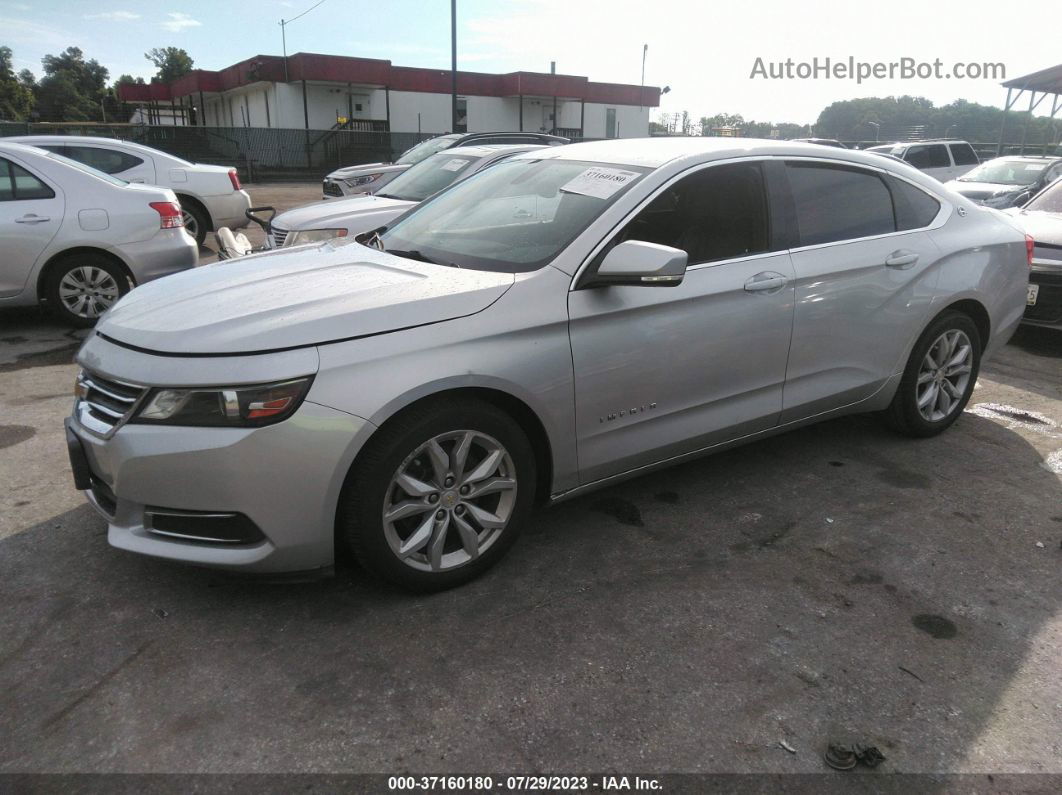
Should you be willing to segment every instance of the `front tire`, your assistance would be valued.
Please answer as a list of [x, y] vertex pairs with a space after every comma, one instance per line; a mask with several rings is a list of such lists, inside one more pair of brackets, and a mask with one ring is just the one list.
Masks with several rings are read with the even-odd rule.
[[477, 400], [446, 399], [411, 409], [383, 426], [354, 463], [341, 497], [337, 528], [339, 536], [363, 567], [389, 581], [413, 591], [436, 591], [460, 585], [476, 577], [495, 564], [513, 544], [532, 506], [536, 479], [534, 455], [526, 435], [512, 418], [492, 404]]
[[88, 252], [69, 255], [54, 266], [47, 282], [45, 293], [50, 308], [65, 322], [78, 327], [90, 327], [130, 289], [129, 280], [121, 267], [104, 255]]
[[979, 372], [982, 344], [977, 327], [966, 314], [949, 310], [932, 322], [915, 344], [893, 401], [885, 413], [886, 420], [898, 432], [909, 436], [922, 438], [934, 436], [944, 431], [959, 417], [970, 399]]

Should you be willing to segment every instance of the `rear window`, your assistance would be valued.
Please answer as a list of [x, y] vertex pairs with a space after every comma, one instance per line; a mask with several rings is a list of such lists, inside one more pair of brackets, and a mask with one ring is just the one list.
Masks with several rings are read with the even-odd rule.
[[977, 156], [972, 147], [968, 144], [949, 144], [949, 146], [955, 165], [978, 165], [979, 161]]
[[922, 169], [931, 168], [943, 168], [950, 167], [951, 163], [946, 148], [942, 143], [935, 145], [922, 145], [909, 147], [902, 158], [916, 168]]
[[883, 180], [876, 173], [848, 167], [829, 164], [788, 162], [787, 171], [794, 200], [801, 246], [815, 245], [894, 232], [896, 228], [891, 195]]
[[122, 151], [112, 149], [89, 146], [81, 146], [65, 145], [58, 154], [60, 154], [108, 174], [116, 174], [134, 167], [143, 163], [142, 159]]
[[52, 159], [75, 168], [78, 170], [104, 180], [115, 185], [124, 185], [128, 184], [126, 181], [110, 175], [85, 164], [59, 154], [52, 153], [48, 156]]
[[47, 185], [23, 168], [5, 159], [0, 159], [0, 201], [35, 200], [53, 198], [55, 194]]
[[940, 202], [926, 192], [903, 180], [890, 177], [889, 184], [893, 193], [897, 231], [903, 231], [924, 228], [933, 222], [940, 210]]

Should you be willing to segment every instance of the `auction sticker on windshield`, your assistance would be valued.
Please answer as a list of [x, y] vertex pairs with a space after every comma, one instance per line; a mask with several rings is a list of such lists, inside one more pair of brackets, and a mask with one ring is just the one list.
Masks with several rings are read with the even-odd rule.
[[589, 196], [604, 199], [608, 199], [627, 184], [639, 176], [638, 172], [612, 168], [598, 167], [590, 167], [560, 188], [561, 191]]
[[453, 171], [458, 171], [467, 165], [469, 161], [459, 158], [455, 158], [450, 160], [440, 167], [442, 170]]

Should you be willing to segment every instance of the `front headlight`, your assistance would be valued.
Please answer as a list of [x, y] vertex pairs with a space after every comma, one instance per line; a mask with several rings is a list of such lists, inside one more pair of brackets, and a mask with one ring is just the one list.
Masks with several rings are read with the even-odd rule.
[[346, 228], [331, 228], [329, 229], [315, 229], [301, 230], [290, 233], [285, 243], [285, 246], [292, 246], [304, 244], [321, 242], [339, 237], [346, 237], [348, 232]]
[[313, 379], [306, 377], [277, 383], [226, 388], [191, 388], [183, 389], [157, 388], [152, 390], [141, 408], [130, 421], [135, 423], [219, 427], [255, 427], [277, 423], [291, 416], [302, 402]]
[[382, 175], [382, 173], [378, 173], [374, 174], [358, 176], [345, 179], [344, 180], [348, 187], [359, 187], [370, 184], [379, 179]]

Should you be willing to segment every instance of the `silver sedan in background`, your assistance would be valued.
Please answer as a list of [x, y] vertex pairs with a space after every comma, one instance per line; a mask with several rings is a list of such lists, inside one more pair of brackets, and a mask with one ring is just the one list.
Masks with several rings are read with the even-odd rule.
[[20, 143], [0, 142], [0, 308], [44, 302], [66, 321], [79, 326], [91, 325], [135, 285], [196, 266], [198, 259], [196, 242], [185, 231], [180, 207], [172, 190], [152, 186], [134, 185], [62, 156]]
[[899, 432], [919, 438], [940, 433], [959, 417], [973, 390], [981, 362], [1008, 341], [1026, 304], [1030, 246], [1011, 218], [976, 205], [905, 164], [869, 154], [808, 144], [719, 138], [671, 138], [584, 143], [521, 154], [436, 194], [368, 243], [333, 241], [200, 268], [136, 290], [110, 312], [80, 351], [78, 397], [66, 430], [76, 483], [106, 518], [112, 546], [161, 558], [250, 571], [328, 570], [338, 544], [348, 547], [365, 568], [412, 589], [439, 589], [465, 582], [494, 564], [511, 546], [535, 503], [559, 500], [695, 456], [845, 414], [880, 411]]
[[456, 147], [431, 156], [398, 175], [377, 194], [363, 194], [335, 200], [317, 202], [292, 209], [277, 216], [270, 224], [270, 237], [274, 247], [298, 245], [340, 237], [354, 236], [388, 224], [423, 200], [456, 182], [516, 154], [543, 148], [539, 145], [488, 145]]

